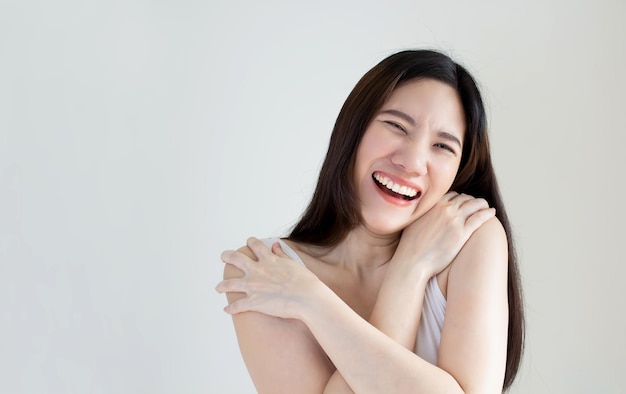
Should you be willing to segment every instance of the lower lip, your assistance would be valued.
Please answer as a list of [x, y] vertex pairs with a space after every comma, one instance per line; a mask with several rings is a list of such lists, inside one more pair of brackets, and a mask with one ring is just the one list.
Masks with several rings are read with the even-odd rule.
[[381, 190], [381, 189], [376, 182], [372, 180], [373, 184], [374, 182], [374, 187], [380, 196], [386, 200], [388, 202], [394, 204], [398, 206], [405, 207], [410, 205], [415, 201], [418, 199], [412, 200], [406, 200], [402, 198], [397, 198], [390, 195]]

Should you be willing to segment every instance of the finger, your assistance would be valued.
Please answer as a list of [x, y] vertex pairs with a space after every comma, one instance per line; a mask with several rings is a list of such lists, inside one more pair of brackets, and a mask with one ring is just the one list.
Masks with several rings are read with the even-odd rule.
[[234, 279], [227, 279], [220, 282], [216, 285], [215, 290], [219, 293], [224, 293], [235, 292], [246, 293], [247, 291], [246, 281], [239, 278]]
[[282, 248], [282, 244], [281, 246], [280, 242], [274, 242], [272, 245], [272, 252], [278, 256], [283, 257], [288, 257]]
[[489, 204], [485, 199], [481, 198], [475, 198], [471, 197], [463, 201], [459, 208], [460, 212], [465, 213], [463, 214], [469, 215], [480, 210], [489, 208]]
[[449, 192], [445, 194], [442, 198], [442, 200], [447, 201], [449, 201], [453, 199], [460, 194], [454, 191], [449, 191]]
[[265, 256], [272, 252], [271, 251], [267, 246], [267, 245], [258, 239], [254, 237], [250, 237], [247, 241], [247, 245], [253, 252], [258, 259], [260, 259]]
[[460, 207], [466, 202], [474, 199], [474, 197], [473, 196], [462, 193], [451, 198], [449, 201], [454, 204], [458, 207]]
[[490, 219], [494, 217], [496, 212], [495, 208], [488, 208], [486, 209], [482, 209], [470, 215], [466, 221], [465, 224], [466, 229], [471, 233], [472, 233], [482, 225]]
[[248, 272], [248, 265], [253, 261], [249, 257], [240, 252], [231, 250], [227, 250], [222, 253], [221, 258], [222, 261], [227, 264], [230, 264], [244, 272]]
[[227, 313], [232, 315], [244, 312], [250, 311], [252, 310], [250, 304], [249, 300], [246, 296], [224, 307], [224, 311]]

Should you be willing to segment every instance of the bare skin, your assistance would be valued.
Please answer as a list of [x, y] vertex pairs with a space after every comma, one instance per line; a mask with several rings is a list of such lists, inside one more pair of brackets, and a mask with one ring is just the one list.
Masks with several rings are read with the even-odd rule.
[[[355, 171], [355, 184], [360, 196], [363, 222], [335, 247], [323, 248], [289, 242], [304, 262], [304, 266], [287, 257], [277, 243], [269, 248], [256, 238], [250, 238], [244, 248], [223, 252], [222, 259], [226, 264], [224, 278], [216, 290], [227, 294], [229, 304], [224, 310], [232, 315], [242, 354], [257, 389], [260, 393], [493, 393], [501, 391], [505, 367], [508, 313], [507, 294], [507, 240], [502, 226], [484, 200], [448, 191], [459, 165], [464, 126], [461, 106], [454, 90], [438, 82], [420, 81], [397, 88], [368, 128], [357, 152]], [[447, 301], [437, 366], [429, 363], [413, 353], [427, 281], [435, 275]], [[418, 191], [421, 196], [413, 201], [392, 197], [372, 179], [379, 175]]]
[[[506, 346], [506, 239], [498, 220], [492, 219], [473, 234], [448, 269], [440, 273], [438, 278], [448, 280], [448, 301], [439, 357], [439, 366], [434, 366], [420, 359], [411, 350], [414, 343], [425, 284], [430, 274], [420, 269], [413, 270], [413, 275], [392, 276], [391, 270], [401, 266], [392, 258], [387, 264], [383, 282], [389, 286], [391, 297], [385, 297], [383, 289], [379, 288], [376, 301], [369, 312], [365, 303], [350, 304], [356, 297], [343, 300], [307, 269], [283, 256], [282, 251], [275, 246], [271, 252], [257, 240], [250, 239], [251, 248], [241, 250], [252, 257], [247, 263], [227, 264], [226, 277], [240, 277], [239, 267], [251, 274], [261, 266], [253, 261], [259, 255], [259, 262], [264, 262], [287, 276], [278, 278], [279, 291], [271, 290], [273, 294], [289, 294], [286, 299], [274, 300], [263, 307], [234, 303], [245, 299], [242, 294], [230, 292], [229, 299], [244, 358], [259, 392], [288, 392], [296, 388], [301, 392], [351, 393], [383, 392], [394, 386], [394, 392], [496, 392], [500, 389]], [[351, 294], [349, 285], [334, 288], [338, 293]], [[289, 375], [277, 380], [277, 371], [289, 371]], [[291, 277], [293, 287], [285, 288], [285, 277]], [[241, 311], [250, 309], [263, 309], [261, 314]], [[465, 347], [472, 351], [467, 354], [458, 352]], [[269, 314], [278, 314], [282, 319], [271, 318]], [[480, 210], [482, 216], [488, 217], [487, 210]], [[363, 317], [370, 312], [369, 322]], [[346, 275], [356, 281], [358, 276]], [[342, 273], [338, 268], [329, 272]], [[349, 312], [360, 309], [362, 314]]]

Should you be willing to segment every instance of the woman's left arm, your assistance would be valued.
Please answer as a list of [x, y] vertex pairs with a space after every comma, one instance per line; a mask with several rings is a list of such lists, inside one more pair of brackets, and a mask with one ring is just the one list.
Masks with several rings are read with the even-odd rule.
[[508, 251], [506, 234], [501, 223], [494, 218], [484, 224], [468, 241], [451, 266], [448, 278], [446, 311], [439, 351], [438, 366], [453, 374], [465, 392], [501, 393], [505, 372], [507, 348], [508, 320], [508, 298], [507, 294], [508, 260]]

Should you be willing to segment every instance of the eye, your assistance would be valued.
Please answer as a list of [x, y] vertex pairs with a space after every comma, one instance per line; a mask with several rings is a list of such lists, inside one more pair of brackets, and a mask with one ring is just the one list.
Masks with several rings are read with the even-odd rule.
[[448, 145], [444, 143], [436, 143], [434, 146], [438, 148], [446, 150], [456, 155], [456, 151], [451, 147]]
[[382, 121], [392, 127], [397, 129], [406, 134], [407, 132], [405, 128], [401, 125], [395, 122], [388, 120]]

